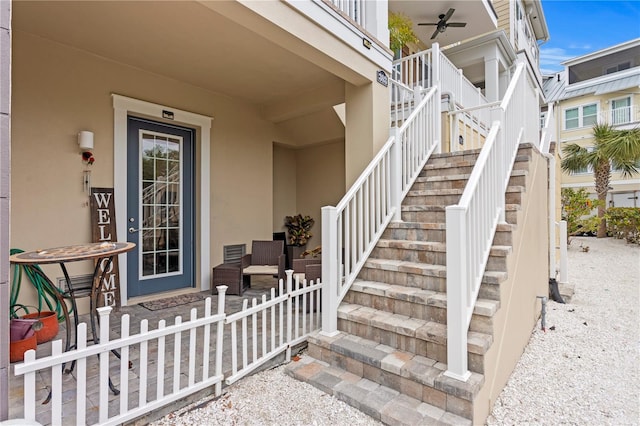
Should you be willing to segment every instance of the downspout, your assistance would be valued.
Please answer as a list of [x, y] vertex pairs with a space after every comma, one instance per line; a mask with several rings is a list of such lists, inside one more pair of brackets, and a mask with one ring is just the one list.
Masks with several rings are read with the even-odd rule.
[[547, 159], [549, 173], [548, 204], [549, 208], [548, 217], [549, 239], [549, 279], [556, 279], [557, 272], [556, 265], [556, 236], [555, 213], [556, 172], [555, 156], [547, 152], [542, 152], [543, 157]]
[[[556, 206], [556, 163], [555, 154], [550, 154], [551, 146], [551, 138], [556, 139], [556, 134], [552, 135], [546, 135], [548, 140], [548, 146], [541, 146], [541, 153], [548, 163], [548, 219], [549, 241], [549, 281], [555, 280], [557, 275], [556, 260], [556, 226], [555, 222]], [[554, 103], [550, 102], [547, 109], [549, 115], [545, 123], [546, 132], [550, 131], [548, 122], [553, 119], [553, 126], [550, 127], [555, 131], [555, 112]], [[541, 143], [545, 143], [544, 139]], [[558, 149], [557, 144], [555, 149]]]

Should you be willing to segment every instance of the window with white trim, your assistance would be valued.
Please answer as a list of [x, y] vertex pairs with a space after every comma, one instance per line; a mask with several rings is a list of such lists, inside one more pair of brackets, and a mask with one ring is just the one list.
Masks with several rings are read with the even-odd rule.
[[624, 98], [612, 99], [611, 101], [610, 124], [614, 125], [627, 123], [631, 122], [631, 97], [629, 96]]
[[596, 103], [592, 104], [589, 104], [567, 109], [564, 110], [564, 126], [565, 130], [575, 129], [583, 127], [592, 126], [597, 123], [598, 108]]

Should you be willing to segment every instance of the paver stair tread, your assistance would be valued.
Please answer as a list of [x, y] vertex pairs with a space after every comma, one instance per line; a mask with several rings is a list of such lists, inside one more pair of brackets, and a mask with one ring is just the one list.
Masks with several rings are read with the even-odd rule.
[[[420, 190], [410, 190], [407, 195], [410, 196], [438, 196], [457, 195], [461, 195], [464, 191], [464, 189], [422, 189]], [[524, 186], [512, 185], [514, 186], [507, 186], [505, 193], [525, 192]]]
[[[390, 284], [374, 281], [363, 280], [357, 279], [352, 285], [350, 290], [404, 301], [438, 307], [446, 309], [447, 304], [446, 293], [412, 287]], [[473, 314], [490, 317], [496, 312], [500, 305], [500, 301], [478, 298], [474, 307]]]
[[425, 176], [420, 176], [416, 178], [415, 183], [434, 182], [454, 181], [461, 180], [465, 181], [469, 179], [470, 174], [456, 174], [452, 175]]
[[456, 397], [472, 401], [482, 385], [485, 377], [479, 373], [472, 372], [468, 381], [464, 382], [452, 379], [444, 375], [447, 368], [446, 364], [427, 357], [396, 349], [367, 339], [342, 332], [330, 337], [314, 331], [309, 337], [309, 343], [330, 351], [358, 361], [386, 372], [410, 379], [423, 385], [448, 392]]
[[[446, 277], [446, 266], [442, 265], [436, 265], [398, 260], [380, 259], [369, 258], [366, 262], [364, 266], [374, 269], [381, 269], [385, 270], [425, 275], [440, 277]], [[482, 281], [493, 284], [498, 284], [507, 278], [507, 273], [503, 271], [485, 271]]]
[[446, 230], [446, 224], [444, 223], [415, 222], [409, 221], [398, 221], [396, 222], [390, 222], [387, 228], [390, 229], [412, 229], [435, 230]]
[[[446, 224], [439, 222], [427, 222], [405, 221], [398, 221], [396, 222], [390, 222], [387, 227], [389, 229], [412, 229], [435, 230], [446, 230]], [[504, 232], [513, 231], [515, 227], [513, 224], [505, 223], [499, 223], [497, 226], [497, 231]]]
[[[438, 242], [409, 240], [391, 239], [379, 239], [376, 247], [389, 248], [393, 248], [430, 251], [439, 252], [446, 252], [446, 243]], [[495, 256], [506, 256], [512, 251], [512, 246], [494, 245], [491, 248], [490, 255]]]
[[463, 189], [423, 189], [419, 190], [410, 190], [406, 196], [439, 196], [456, 195], [460, 195], [463, 193]]
[[[418, 319], [403, 315], [378, 310], [374, 308], [343, 302], [338, 309], [338, 318], [373, 327], [392, 332], [401, 335], [445, 345], [447, 340], [447, 329], [446, 325], [432, 321]], [[485, 354], [491, 345], [493, 338], [491, 335], [479, 332], [469, 331], [468, 335], [467, 350], [471, 353], [481, 355]]]
[[400, 393], [396, 390], [376, 383], [367, 379], [303, 354], [299, 361], [288, 364], [285, 370], [287, 374], [297, 379], [308, 383], [334, 397], [365, 413], [373, 418], [386, 424], [403, 425], [424, 425], [461, 426], [472, 425], [472, 421], [435, 406]]
[[413, 262], [398, 260], [369, 258], [365, 263], [365, 267], [376, 269], [382, 269], [392, 271], [426, 275], [440, 277], [446, 277], [446, 266], [442, 265], [436, 265]]

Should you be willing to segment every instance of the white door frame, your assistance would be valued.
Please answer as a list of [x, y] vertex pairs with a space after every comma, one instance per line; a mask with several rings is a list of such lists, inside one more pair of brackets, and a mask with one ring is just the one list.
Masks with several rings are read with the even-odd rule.
[[[198, 155], [195, 160], [200, 159], [199, 169], [196, 174], [196, 187], [200, 187], [200, 193], [196, 203], [196, 209], [199, 208], [196, 218], [196, 225], [199, 230], [197, 248], [194, 257], [196, 264], [195, 274], [196, 278], [196, 286], [200, 284], [200, 290], [208, 290], [210, 286], [210, 192], [210, 137], [212, 117], [206, 116], [119, 95], [112, 94], [114, 113], [114, 189], [116, 218], [118, 218], [116, 229], [119, 241], [127, 241], [127, 202], [126, 198], [127, 182], [127, 114], [141, 115], [158, 119], [161, 123], [168, 113], [173, 113], [173, 122], [198, 128], [200, 135]], [[122, 255], [119, 259], [120, 286], [122, 306], [127, 305], [127, 257]], [[196, 256], [199, 249], [200, 257]]]

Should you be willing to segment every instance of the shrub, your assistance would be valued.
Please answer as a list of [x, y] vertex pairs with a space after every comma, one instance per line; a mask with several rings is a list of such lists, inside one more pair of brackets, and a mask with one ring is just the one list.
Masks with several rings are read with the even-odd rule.
[[636, 243], [640, 244], [640, 208], [613, 207], [606, 210], [605, 216], [607, 224], [607, 233], [611, 236], [620, 239], [625, 239], [629, 243]]
[[562, 208], [562, 219], [567, 221], [567, 228], [568, 236], [587, 234], [596, 234], [599, 221], [597, 217], [592, 215], [592, 211], [599, 206], [600, 201], [590, 198], [589, 194], [583, 187], [576, 190], [572, 188], [564, 188], [561, 190]]

